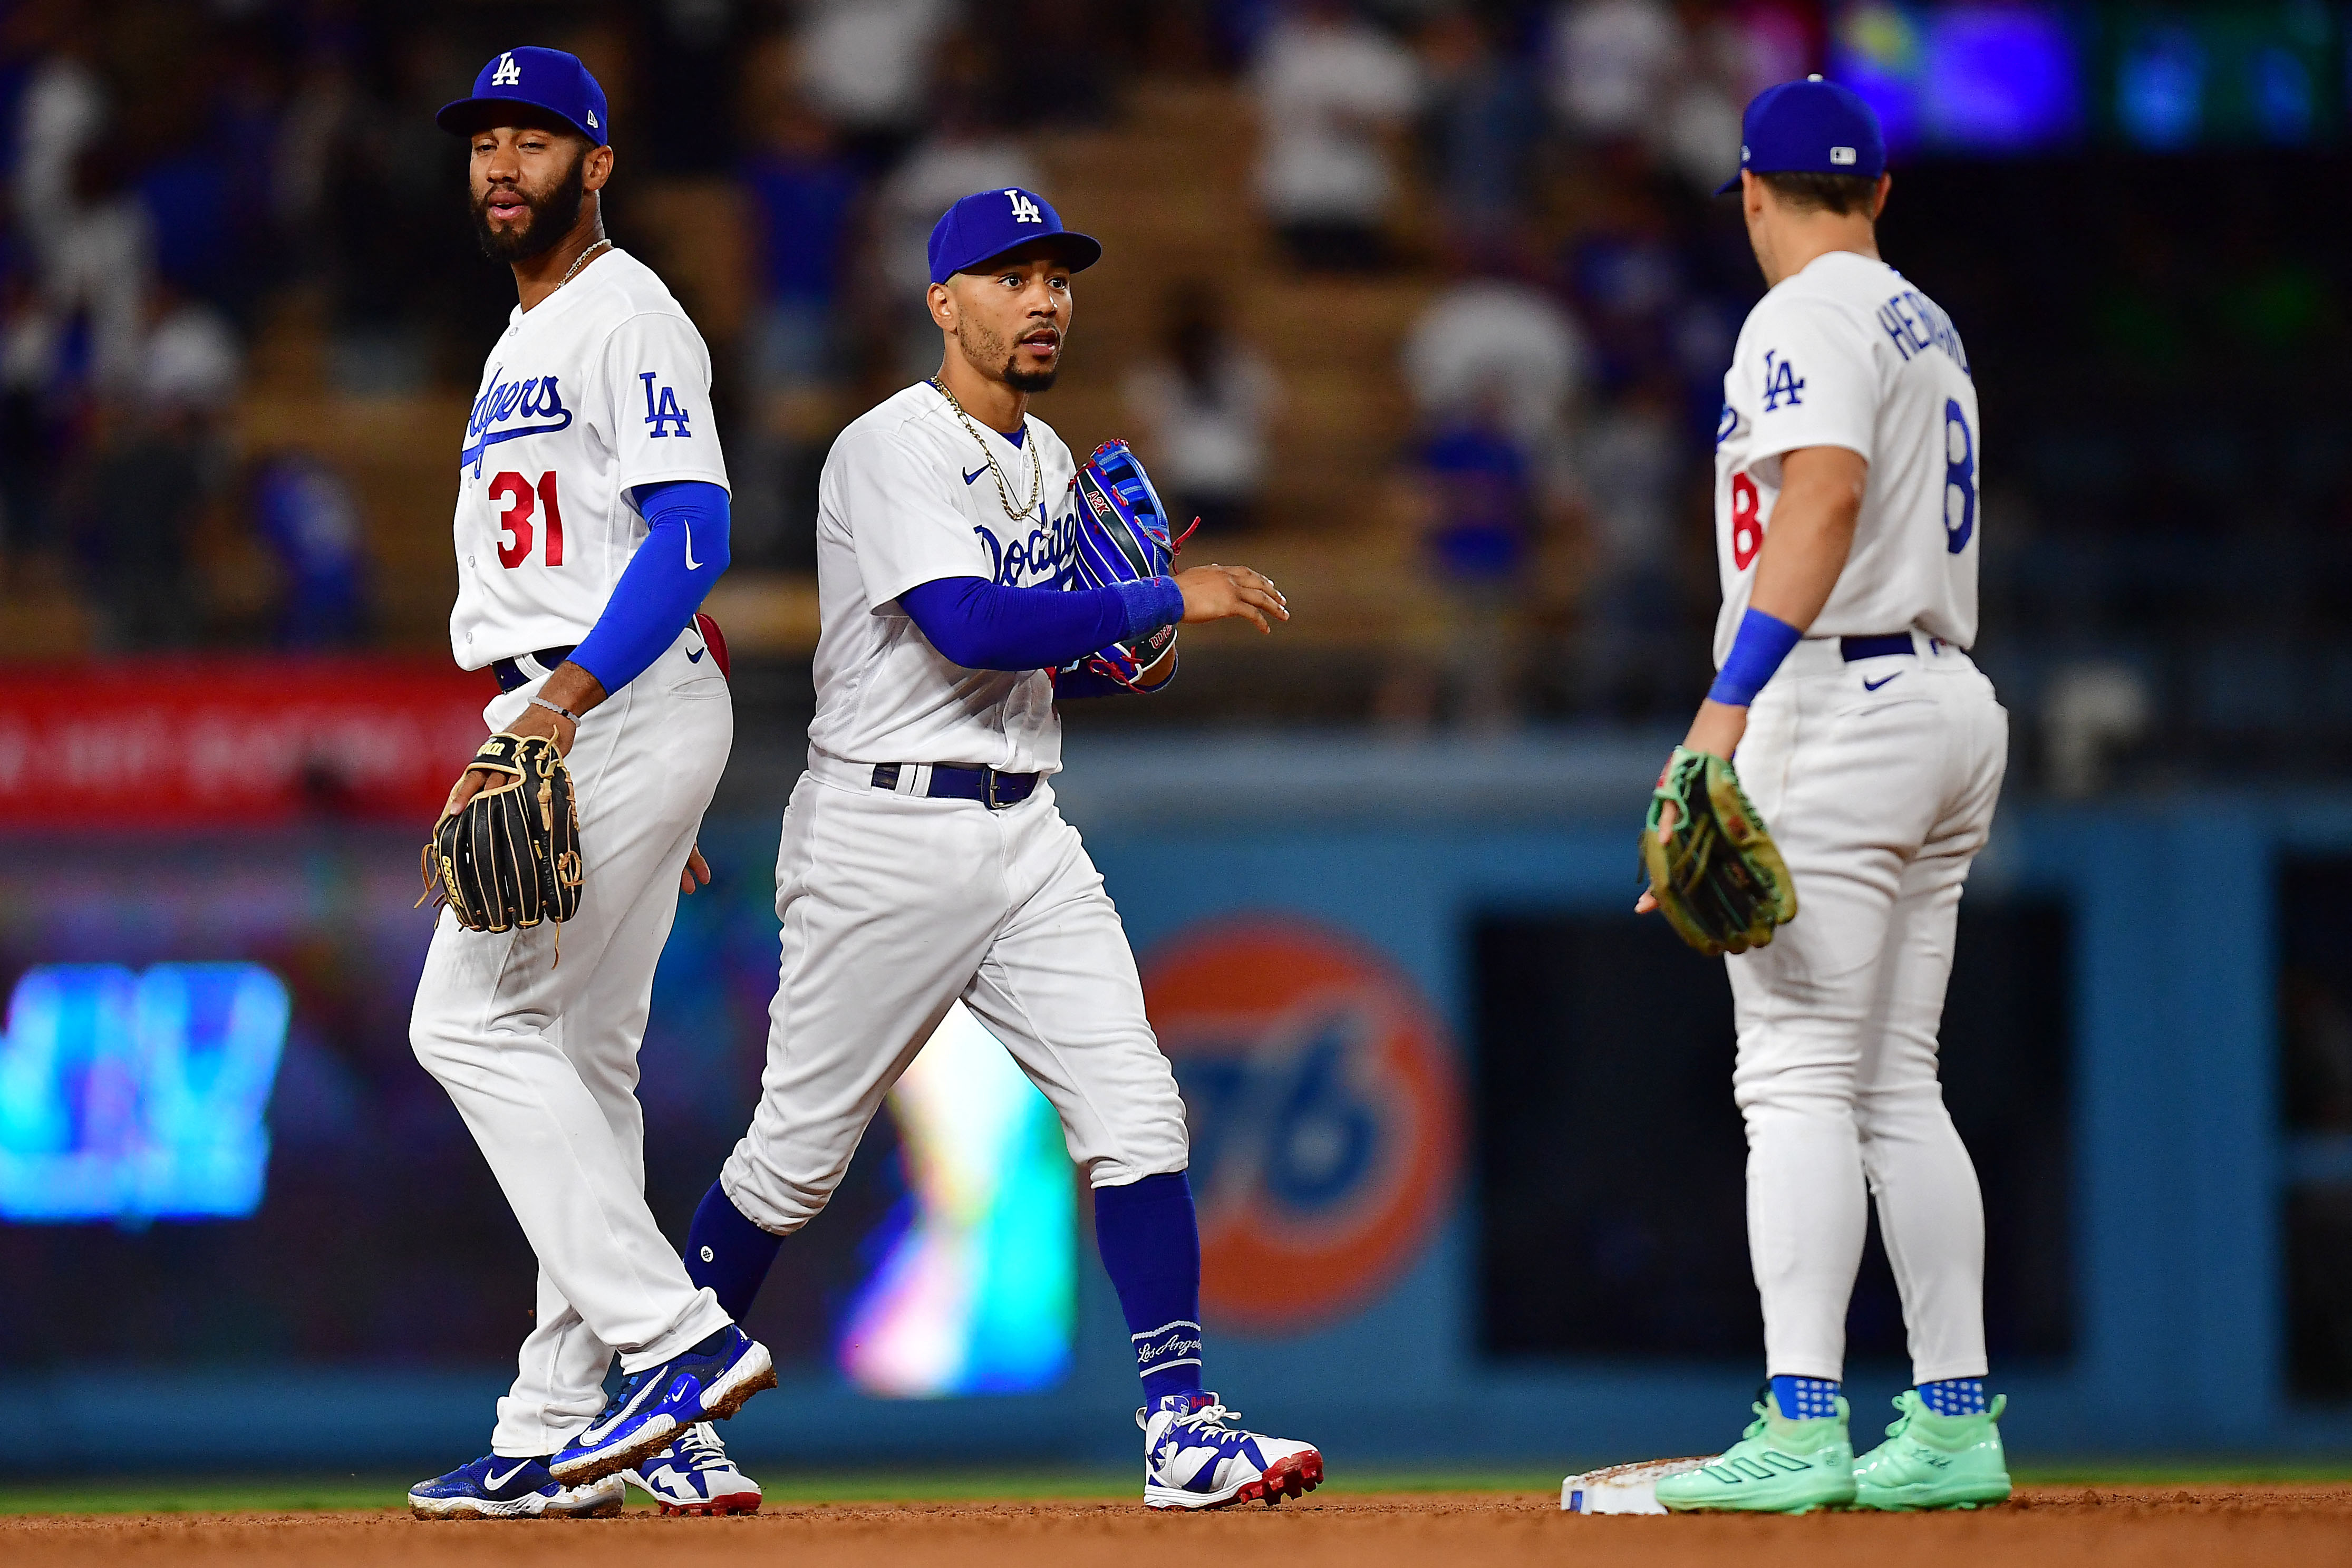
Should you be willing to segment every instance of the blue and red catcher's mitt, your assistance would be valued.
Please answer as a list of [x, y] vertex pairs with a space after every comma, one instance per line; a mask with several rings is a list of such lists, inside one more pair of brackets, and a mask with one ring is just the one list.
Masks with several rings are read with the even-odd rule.
[[[1077, 518], [1076, 561], [1079, 579], [1086, 587], [1099, 588], [1171, 574], [1173, 560], [1192, 529], [1172, 539], [1166, 509], [1139, 459], [1124, 440], [1113, 439], [1097, 447], [1076, 474], [1082, 503]], [[1083, 666], [1135, 690], [1139, 677], [1166, 655], [1177, 638], [1177, 627], [1171, 625], [1142, 637], [1111, 645], [1086, 659]]]

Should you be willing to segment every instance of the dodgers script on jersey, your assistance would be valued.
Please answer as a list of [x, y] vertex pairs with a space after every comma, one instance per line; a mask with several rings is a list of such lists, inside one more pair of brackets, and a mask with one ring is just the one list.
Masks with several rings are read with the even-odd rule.
[[[818, 707], [809, 732], [814, 748], [849, 762], [982, 764], [1013, 773], [1051, 773], [1060, 766], [1060, 728], [1047, 673], [964, 669], [940, 655], [896, 604], [898, 595], [929, 581], [973, 576], [1009, 587], [1066, 586], [1075, 568], [1076, 464], [1066, 444], [1044, 422], [1030, 416], [1020, 446], [976, 420], [978, 442], [940, 392], [926, 382], [906, 388], [848, 426], [829, 452], [819, 485], [818, 564], [822, 628], [814, 665]], [[1017, 507], [1032, 494], [1033, 462], [1044, 465], [1039, 504], [1022, 518], [1008, 517], [989, 464], [992, 455]]]
[[1748, 315], [1735, 350], [1717, 443], [1716, 519], [1724, 604], [1714, 645], [1718, 668], [1728, 656], [1753, 588], [1753, 569], [1781, 489], [1781, 456], [1811, 446], [1855, 450], [1870, 464], [1851, 552], [1826, 606], [1807, 630], [1811, 637], [1883, 635], [1917, 628], [1965, 650], [1978, 630], [1979, 419], [1976, 395], [1962, 342], [1945, 312], [1885, 263], [1852, 252], [1832, 250], [1773, 288]]
[[451, 617], [452, 652], [466, 669], [554, 646], [577, 645], [590, 631], [647, 529], [627, 493], [635, 487], [678, 479], [728, 484], [719, 441], [709, 414], [710, 360], [700, 335], [657, 276], [627, 253], [614, 248], [526, 313], [518, 307], [488, 359], [464, 437], [454, 530], [460, 585]]

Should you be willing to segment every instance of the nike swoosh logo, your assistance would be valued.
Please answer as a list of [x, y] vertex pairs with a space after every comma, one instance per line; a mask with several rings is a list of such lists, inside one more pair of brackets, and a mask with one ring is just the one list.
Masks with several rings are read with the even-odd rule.
[[688, 657], [690, 662], [698, 662], [704, 655], [705, 649], [696, 649], [688, 652]]
[[981, 467], [962, 475], [963, 480], [968, 487], [975, 483], [978, 478], [989, 470], [985, 464]]
[[1874, 691], [1895, 679], [1899, 679], [1902, 672], [1897, 671], [1874, 682], [1865, 679], [1863, 684], [1866, 691]]
[[486, 1470], [485, 1478], [486, 1489], [495, 1490], [509, 1483], [530, 1461], [527, 1459], [519, 1462], [503, 1476]]
[[688, 571], [698, 570], [700, 565], [693, 557], [690, 525], [681, 519], [681, 526], [685, 532], [686, 541], [685, 551], [686, 563]]

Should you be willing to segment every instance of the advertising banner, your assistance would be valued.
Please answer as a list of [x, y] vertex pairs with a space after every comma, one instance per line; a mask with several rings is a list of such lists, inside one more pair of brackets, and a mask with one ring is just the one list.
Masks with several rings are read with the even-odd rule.
[[194, 826], [283, 821], [307, 816], [362, 817], [425, 826], [436, 816], [459, 767], [486, 734], [480, 711], [497, 689], [486, 672], [464, 672], [434, 659], [236, 658], [226, 656], [21, 668], [0, 692], [0, 828], [94, 826]]

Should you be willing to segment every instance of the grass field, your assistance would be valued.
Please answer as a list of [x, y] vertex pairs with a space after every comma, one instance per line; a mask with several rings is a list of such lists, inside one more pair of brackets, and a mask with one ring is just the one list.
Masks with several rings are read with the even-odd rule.
[[[399, 1507], [415, 1474], [183, 1478], [94, 1478], [0, 1484], [0, 1516], [39, 1514], [287, 1512]], [[913, 1501], [1125, 1499], [1138, 1491], [1137, 1479], [1127, 1471], [1083, 1470], [1013, 1472], [877, 1471], [793, 1475], [756, 1464], [752, 1468], [771, 1505]], [[2352, 1459], [2299, 1461], [2085, 1462], [2018, 1466], [2013, 1474], [2021, 1485], [2201, 1486], [2352, 1479]], [[1382, 1470], [1334, 1478], [1322, 1490], [1325, 1498], [1423, 1493], [1520, 1493], [1558, 1489], [1560, 1472], [1531, 1469], [1441, 1470]], [[651, 1510], [651, 1505], [633, 1490], [632, 1508]]]

